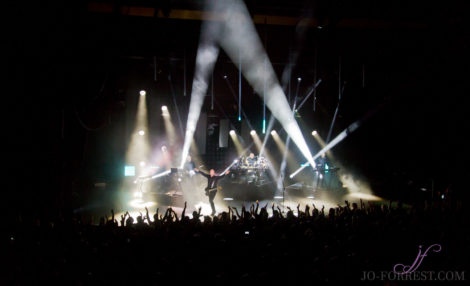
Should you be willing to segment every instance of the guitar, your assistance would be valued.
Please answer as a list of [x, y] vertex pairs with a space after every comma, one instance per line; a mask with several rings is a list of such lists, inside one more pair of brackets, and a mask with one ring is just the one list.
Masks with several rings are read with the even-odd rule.
[[218, 186], [214, 188], [210, 188], [206, 187], [205, 190], [205, 195], [208, 196], [215, 191], [221, 191], [222, 189], [222, 187], [220, 186]]

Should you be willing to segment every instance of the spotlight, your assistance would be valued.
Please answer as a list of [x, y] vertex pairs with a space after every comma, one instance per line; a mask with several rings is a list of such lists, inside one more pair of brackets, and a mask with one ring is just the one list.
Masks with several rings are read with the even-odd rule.
[[255, 130], [251, 130], [250, 134], [253, 135], [257, 134], [256, 133], [256, 131]]
[[146, 165], [145, 161], [141, 161], [140, 164], [141, 167], [144, 167]]
[[135, 166], [125, 166], [124, 169], [124, 176], [128, 177], [129, 176], [135, 176]]
[[276, 135], [277, 132], [274, 130], [272, 130], [271, 133], [271, 135], [274, 135], [272, 136]]
[[141, 136], [145, 135], [145, 131], [143, 130], [141, 130], [137, 133]]
[[314, 136], [317, 135], [317, 131], [315, 130], [313, 131], [312, 132], [313, 137]]
[[144, 90], [142, 90], [138, 93], [142, 96], [145, 96], [146, 95], [146, 91]]
[[232, 162], [237, 163], [238, 163], [238, 160], [236, 159]]
[[296, 79], [300, 82], [302, 79], [303, 78], [299, 77]]
[[236, 132], [234, 130], [230, 130], [229, 134], [231, 135], [235, 135]]
[[226, 79], [227, 79], [227, 75], [224, 75], [223, 78]]
[[161, 108], [162, 111], [167, 111], [168, 109], [166, 105], [163, 105]]

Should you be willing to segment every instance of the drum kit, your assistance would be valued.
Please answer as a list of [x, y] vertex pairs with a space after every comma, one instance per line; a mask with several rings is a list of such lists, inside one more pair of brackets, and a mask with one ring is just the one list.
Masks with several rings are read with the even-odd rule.
[[243, 156], [239, 158], [237, 165], [236, 163], [232, 168], [232, 179], [234, 179], [240, 183], [261, 183], [265, 180], [266, 174], [267, 169], [268, 171], [269, 166], [269, 162], [266, 158], [262, 156], [252, 158]]

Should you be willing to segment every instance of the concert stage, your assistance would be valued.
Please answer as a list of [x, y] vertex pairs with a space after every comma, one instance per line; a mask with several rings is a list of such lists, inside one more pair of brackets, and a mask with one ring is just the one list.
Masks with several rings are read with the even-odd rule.
[[[208, 198], [204, 191], [207, 181], [204, 177], [197, 175], [185, 178], [180, 181], [169, 175], [141, 185], [130, 182], [113, 185], [109, 185], [103, 188], [93, 188], [92, 195], [81, 201], [81, 205], [77, 207], [75, 211], [91, 219], [93, 223], [99, 223], [99, 218], [105, 215], [109, 215], [112, 208], [118, 217], [128, 211], [135, 218], [145, 211], [146, 207], [152, 215], [158, 207], [160, 215], [170, 207], [180, 216], [186, 201], [187, 205], [186, 216], [201, 208], [201, 215], [210, 215], [211, 211]], [[345, 199], [352, 201], [356, 199], [349, 198], [346, 189], [329, 187], [314, 187], [310, 184], [296, 183], [286, 184], [284, 188], [278, 188], [277, 183], [272, 180], [268, 180], [261, 182], [241, 182], [235, 177], [228, 176], [219, 182], [221, 189], [217, 193], [214, 200], [217, 213], [228, 211], [228, 206], [240, 209], [244, 206], [248, 208], [258, 200], [260, 207], [267, 205], [269, 214], [273, 203], [286, 212], [288, 207], [295, 211], [299, 203], [303, 209], [307, 203], [312, 208], [313, 204], [320, 209], [323, 205], [327, 209], [343, 203]]]

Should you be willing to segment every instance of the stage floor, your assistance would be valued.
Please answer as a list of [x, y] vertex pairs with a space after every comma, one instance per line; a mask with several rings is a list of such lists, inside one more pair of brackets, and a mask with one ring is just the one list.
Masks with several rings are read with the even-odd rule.
[[[121, 187], [112, 187], [93, 190], [93, 194], [89, 196], [75, 209], [75, 213], [81, 214], [83, 219], [94, 224], [99, 223], [99, 219], [105, 216], [110, 217], [112, 208], [115, 213], [115, 218], [119, 221], [121, 215], [127, 212], [135, 218], [141, 214], [145, 214], [145, 209], [147, 206], [151, 218], [158, 208], [161, 215], [170, 207], [180, 216], [186, 201], [187, 205], [186, 215], [190, 216], [193, 211], [200, 208], [203, 216], [210, 215], [211, 211], [208, 198], [205, 194], [204, 189], [207, 180], [198, 180], [182, 183], [180, 187], [163, 189], [150, 185], [144, 186], [137, 184], [121, 184]], [[381, 199], [370, 194], [352, 194], [342, 188], [317, 188], [299, 183], [291, 184], [279, 189], [274, 183], [257, 184], [237, 183], [229, 180], [221, 181], [222, 190], [218, 192], [214, 200], [217, 213], [227, 212], [229, 206], [240, 210], [244, 205], [247, 209], [258, 201], [261, 207], [268, 205], [267, 212], [272, 213], [271, 207], [273, 203], [281, 208], [282, 212], [287, 212], [289, 206], [296, 214], [298, 203], [302, 211], [308, 203], [311, 210], [314, 204], [318, 209], [325, 207], [325, 212], [339, 204], [344, 205], [345, 200], [352, 202], [359, 202], [359, 199], [376, 201]]]

